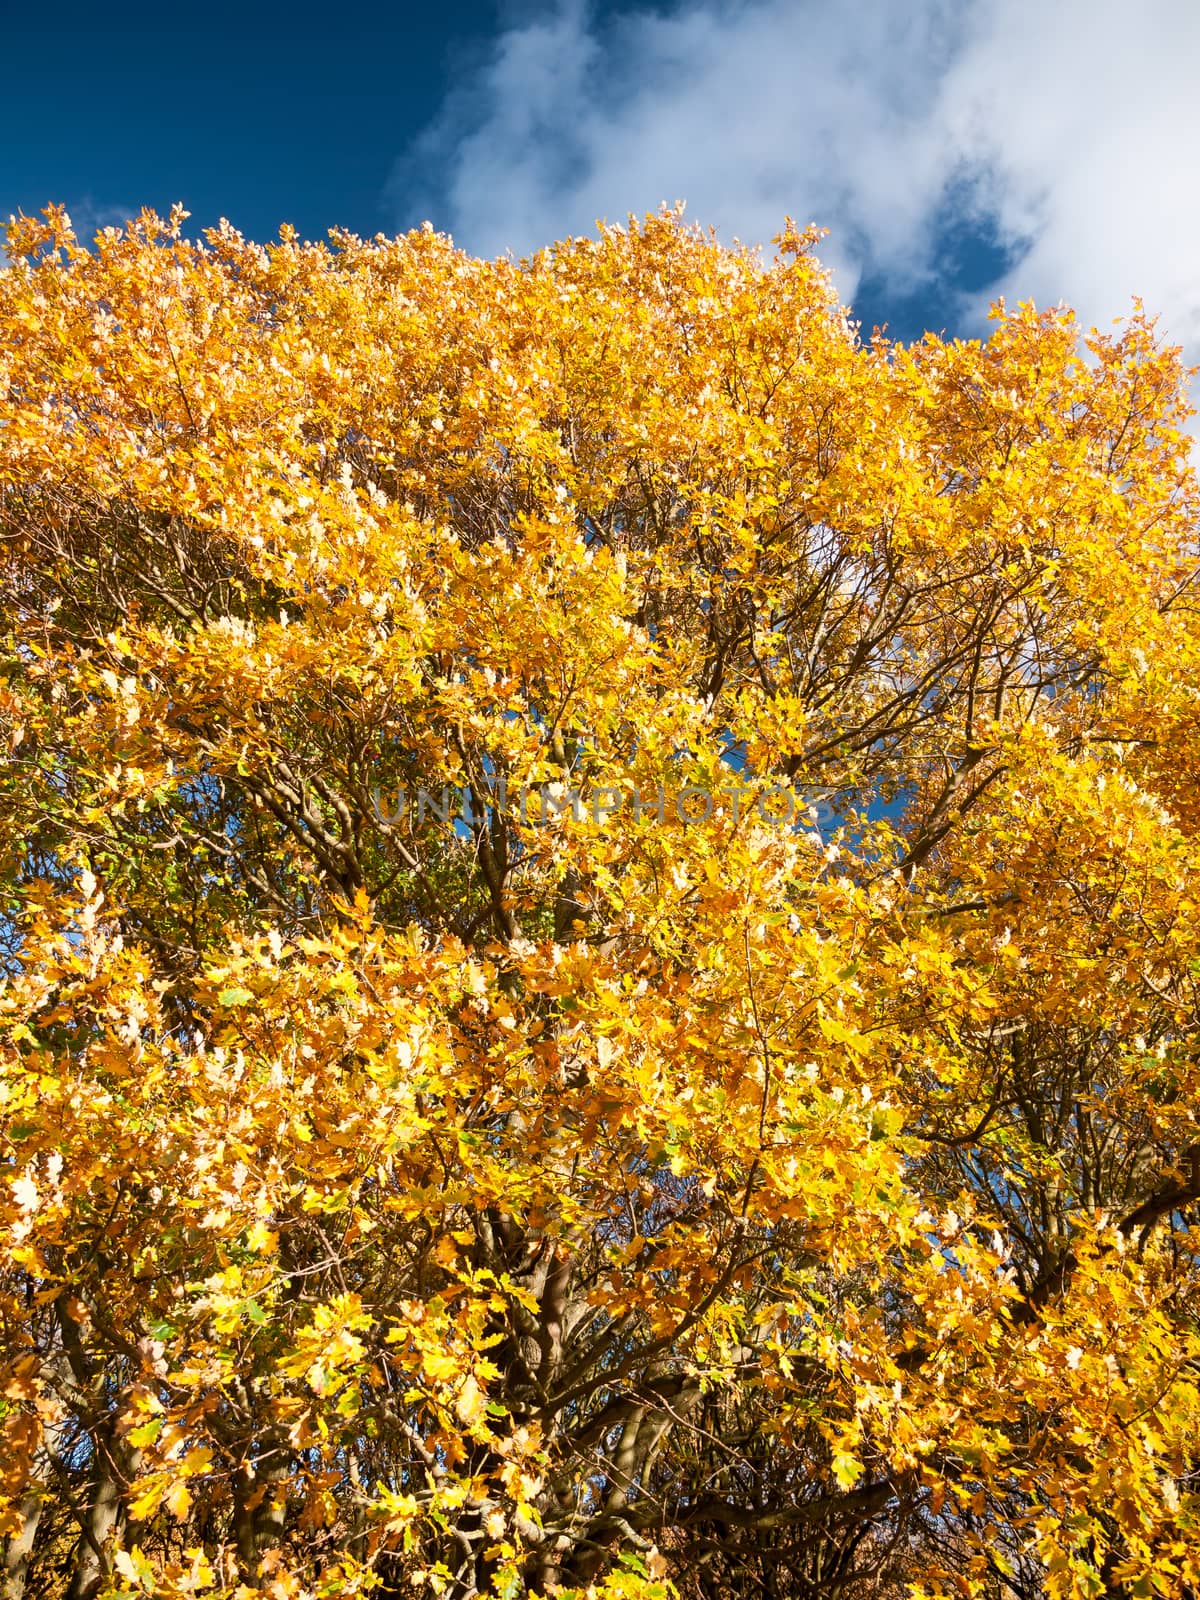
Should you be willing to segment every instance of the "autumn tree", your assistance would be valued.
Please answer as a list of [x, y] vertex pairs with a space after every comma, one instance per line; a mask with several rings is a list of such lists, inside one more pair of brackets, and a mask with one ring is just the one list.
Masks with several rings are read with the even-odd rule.
[[998, 308], [986, 342], [865, 340], [793, 227], [770, 259], [719, 244], [669, 212], [516, 260], [475, 261], [436, 234], [256, 246], [225, 225], [196, 242], [150, 213], [84, 248], [56, 210], [11, 224], [0, 284], [0, 1014], [0, 1509], [7, 1600], [279, 1596], [924, 1597], [1190, 1596], [1200, 1592], [1200, 1288], [1192, 1223], [1200, 1206], [1200, 656], [1196, 482], [1188, 464], [1184, 371], [1140, 311], [1116, 333], [1083, 335], [1069, 312]]

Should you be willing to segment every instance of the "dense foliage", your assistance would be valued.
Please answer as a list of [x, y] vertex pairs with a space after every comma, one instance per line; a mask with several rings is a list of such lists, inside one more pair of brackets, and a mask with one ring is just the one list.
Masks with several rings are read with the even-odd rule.
[[1068, 311], [999, 310], [987, 342], [864, 340], [837, 303], [804, 235], [788, 228], [770, 262], [660, 216], [517, 261], [475, 261], [436, 234], [258, 247], [225, 226], [197, 243], [150, 214], [83, 249], [54, 210], [12, 225], [0, 287], [0, 1391], [7, 1597], [519, 1595], [593, 1591], [610, 1597], [1179, 1596], [1200, 1592], [1200, 1296], [1192, 1209], [1200, 1206], [1200, 696], [1195, 481], [1188, 466], [1184, 373], [1144, 319], [1083, 341]]

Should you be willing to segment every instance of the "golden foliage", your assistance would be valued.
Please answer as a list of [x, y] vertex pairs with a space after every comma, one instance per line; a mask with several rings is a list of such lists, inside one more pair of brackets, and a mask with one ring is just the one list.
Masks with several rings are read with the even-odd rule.
[[[986, 343], [861, 341], [813, 257], [817, 235], [787, 228], [770, 263], [660, 215], [518, 261], [474, 261], [428, 229], [398, 240], [248, 243], [227, 226], [189, 243], [181, 210], [77, 243], [64, 212], [12, 224], [0, 289], [0, 582], [2, 586], [0, 1307], [8, 1596], [658, 1595], [1173, 1596], [1200, 1593], [1200, 1346], [1193, 1210], [1200, 1202], [1196, 484], [1186, 460], [1184, 373], [1140, 312], [1119, 332], [1082, 338], [1069, 312], [998, 308]], [[793, 793], [828, 796], [826, 826], [783, 820]], [[466, 787], [475, 799], [454, 823], [437, 806]]]

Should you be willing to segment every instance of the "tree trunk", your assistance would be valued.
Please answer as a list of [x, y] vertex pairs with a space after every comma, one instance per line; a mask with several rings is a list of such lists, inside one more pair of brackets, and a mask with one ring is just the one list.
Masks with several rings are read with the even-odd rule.
[[33, 1548], [44, 1505], [42, 1490], [38, 1487], [30, 1490], [21, 1502], [20, 1511], [21, 1525], [18, 1531], [11, 1535], [6, 1548], [4, 1562], [4, 1600], [22, 1600], [24, 1593]]

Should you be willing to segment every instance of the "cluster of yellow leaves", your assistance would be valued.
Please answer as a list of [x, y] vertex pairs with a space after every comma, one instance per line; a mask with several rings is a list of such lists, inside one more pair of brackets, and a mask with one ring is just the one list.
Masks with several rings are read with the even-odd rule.
[[[789, 228], [771, 265], [685, 228], [674, 212], [518, 261], [475, 262], [435, 235], [258, 247], [224, 226], [198, 245], [151, 216], [82, 247], [56, 212], [14, 225], [0, 282], [0, 564], [4, 592], [0, 1222], [5, 1531], [57, 1562], [74, 1538], [112, 1597], [464, 1593], [667, 1596], [702, 1547], [800, 1567], [855, 1517], [895, 1521], [894, 1594], [990, 1596], [1024, 1562], [1054, 1596], [1178, 1594], [1200, 1581], [1200, 1326], [1190, 1208], [1200, 1202], [1197, 770], [1196, 488], [1186, 463], [1181, 368], [1145, 319], [1083, 343], [1068, 312], [1000, 311], [987, 343], [860, 341], [801, 235]], [[797, 785], [834, 796], [836, 827], [786, 826], [746, 796]], [[549, 784], [609, 796], [613, 815], [523, 809], [514, 797]], [[375, 798], [469, 786], [478, 801], [456, 824]], [[93, 1532], [85, 1539], [48, 1511], [65, 1482]], [[684, 787], [713, 802], [698, 821], [674, 806]], [[731, 1450], [761, 1488], [739, 1503]]]

